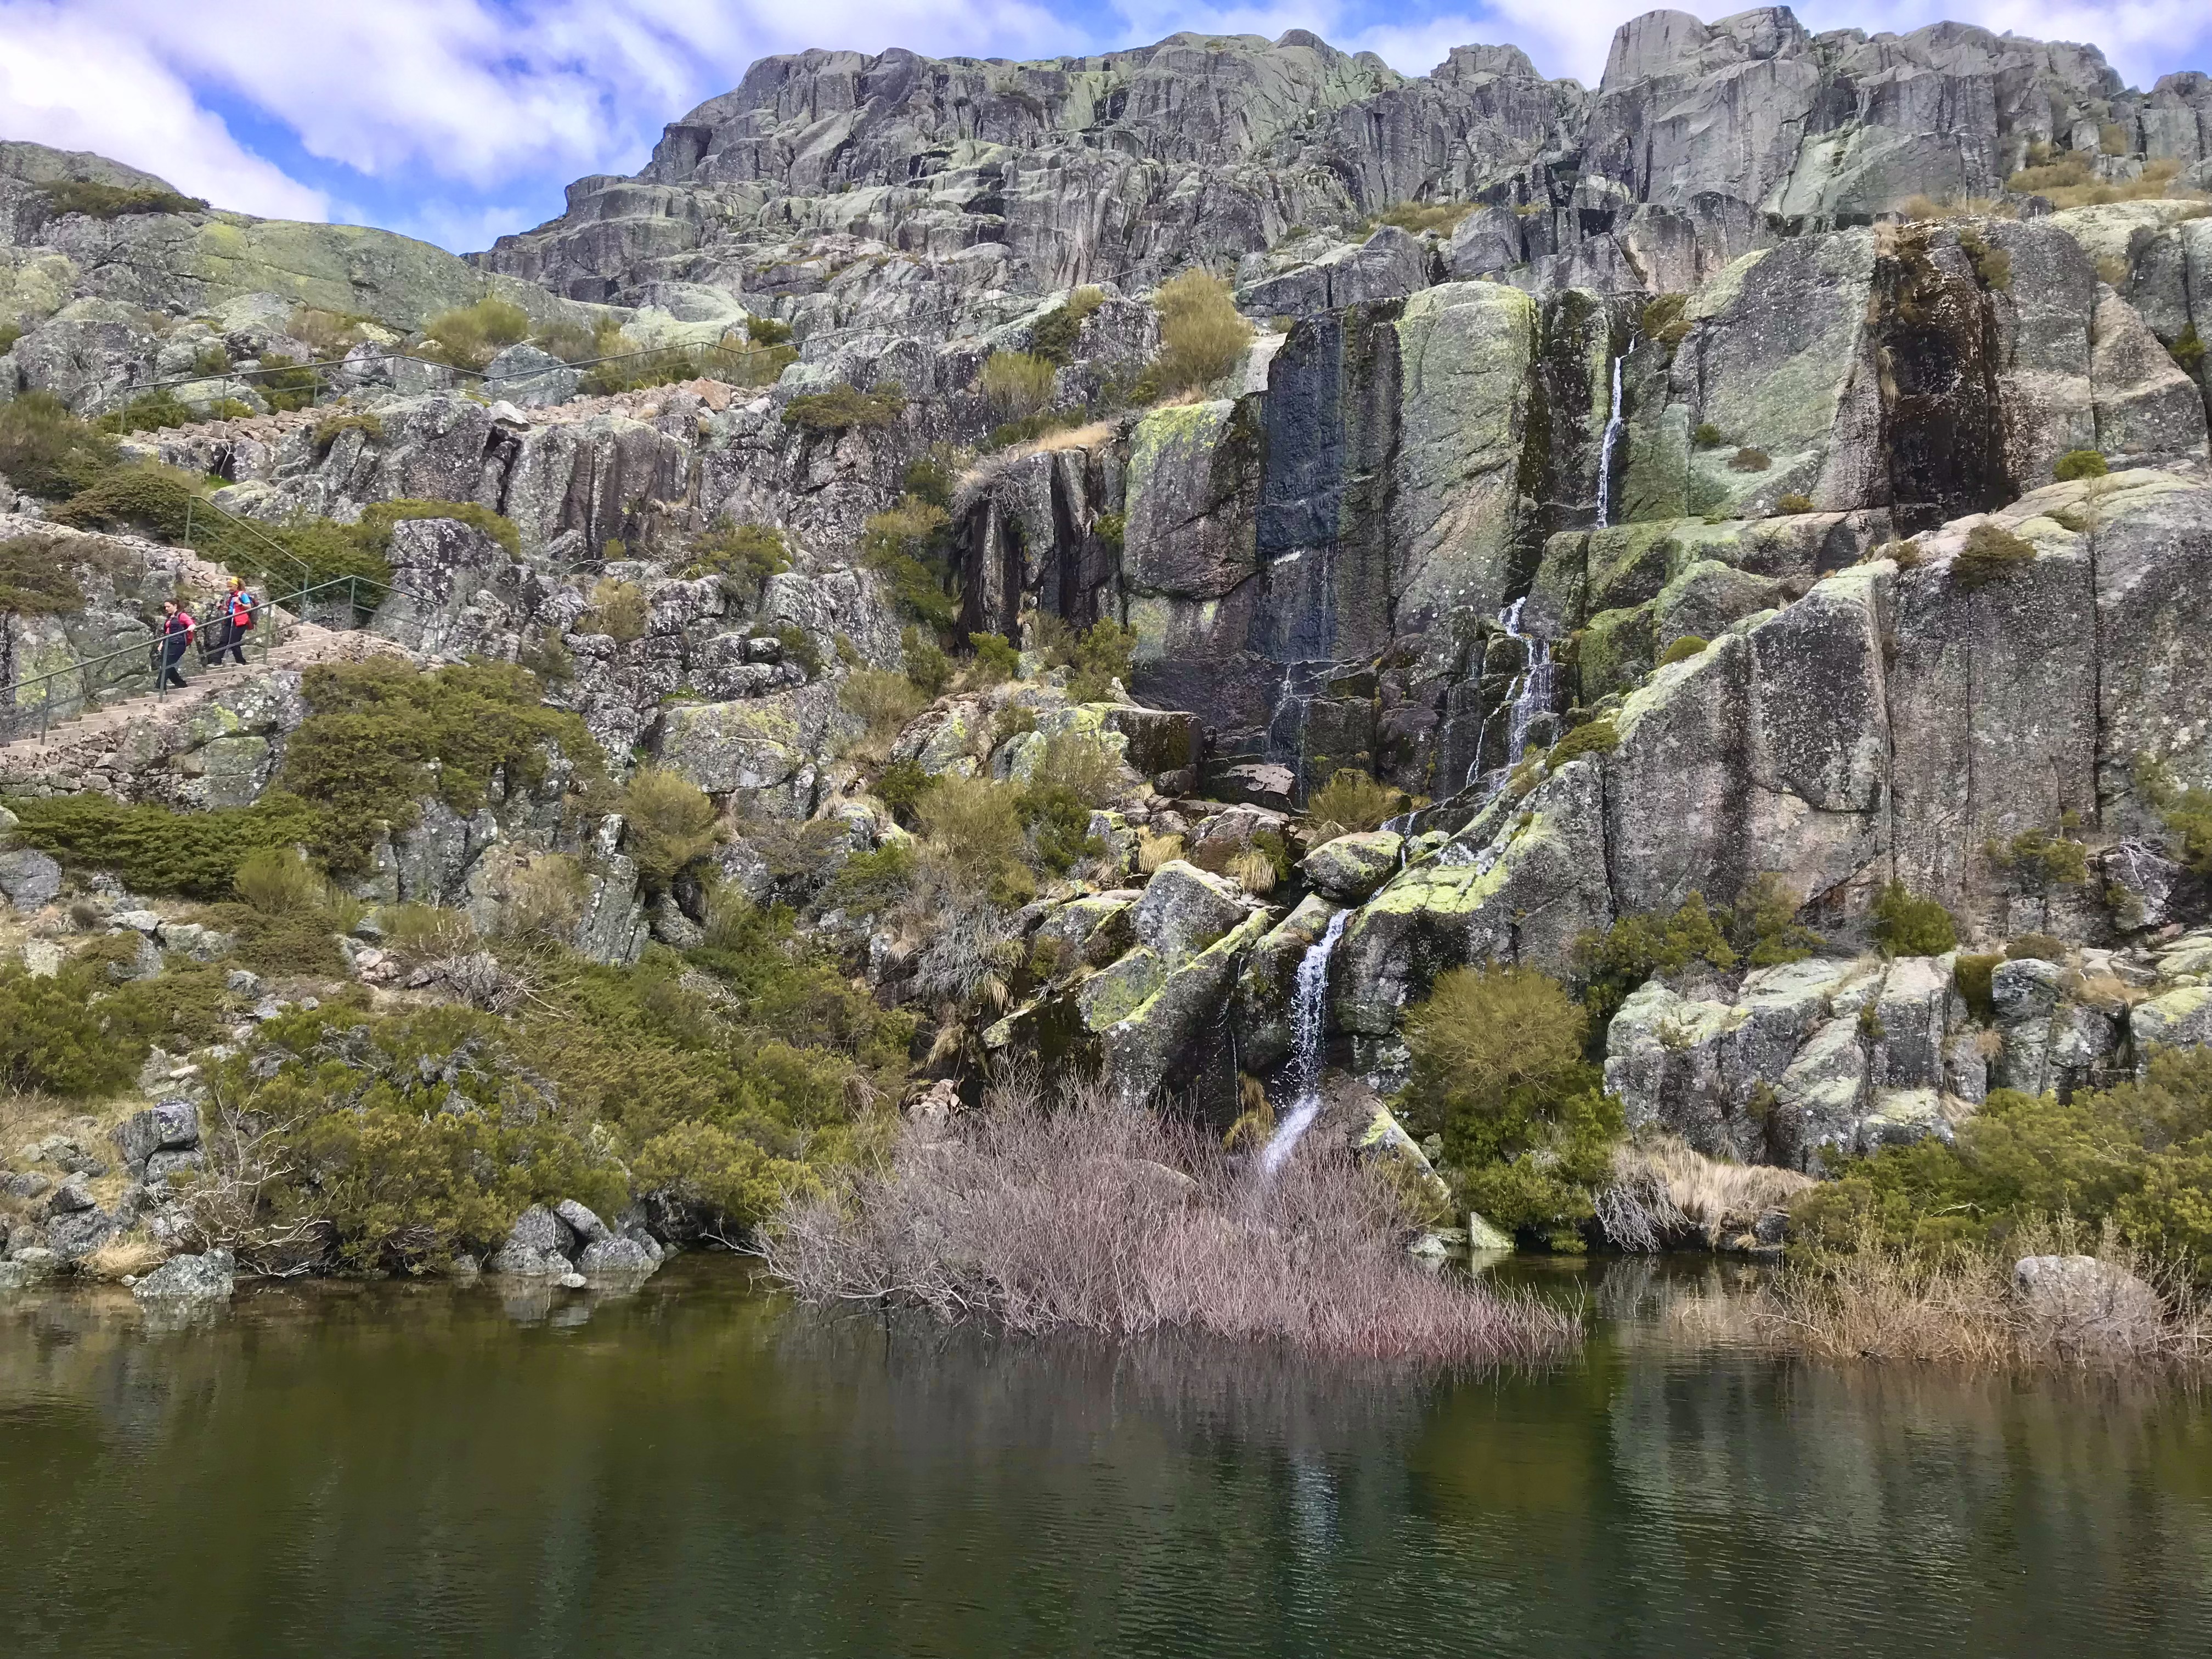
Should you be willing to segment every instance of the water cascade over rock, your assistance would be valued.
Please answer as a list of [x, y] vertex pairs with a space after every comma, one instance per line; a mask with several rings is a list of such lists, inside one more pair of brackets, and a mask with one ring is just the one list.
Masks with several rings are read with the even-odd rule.
[[1262, 1176], [1273, 1173], [1290, 1155], [1319, 1112], [1326, 1028], [1329, 961], [1352, 912], [1342, 908], [1333, 915], [1321, 939], [1308, 949], [1297, 970], [1292, 1009], [1295, 1049], [1287, 1076], [1297, 1090], [1290, 1114], [1280, 1123], [1261, 1152], [1260, 1167]]

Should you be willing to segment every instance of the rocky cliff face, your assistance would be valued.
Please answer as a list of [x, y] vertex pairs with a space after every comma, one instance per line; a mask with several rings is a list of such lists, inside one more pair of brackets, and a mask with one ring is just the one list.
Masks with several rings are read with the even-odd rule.
[[[1681, 290], [1776, 236], [1869, 222], [1918, 194], [1940, 200], [1996, 196], [2039, 144], [2095, 155], [2099, 175], [2122, 182], [2164, 161], [2198, 177], [2212, 155], [2212, 86], [2201, 75], [2169, 76], [2148, 94], [2126, 88], [2094, 47], [2037, 42], [1947, 23], [1899, 36], [1843, 29], [1814, 36], [1778, 6], [1705, 23], [1682, 12], [1653, 12], [1622, 27], [1597, 89], [1544, 80], [1513, 46], [1460, 46], [1427, 76], [1401, 77], [1369, 54], [1350, 58], [1301, 29], [1279, 39], [1182, 35], [1133, 52], [1023, 64], [817, 52], [762, 60], [738, 87], [673, 122], [638, 177], [579, 179], [562, 219], [499, 243], [479, 263], [580, 299], [682, 307], [725, 292], [820, 327], [872, 319], [921, 330], [1003, 320], [1011, 300], [1089, 281], [1140, 288], [1186, 264], [1245, 258], [1255, 309], [1302, 311], [1406, 291], [1425, 266], [1462, 277], [1528, 267], [1540, 285]], [[1367, 216], [1406, 202], [1475, 204], [1454, 232], [1404, 257], [1350, 263], [1327, 253]]]
[[[2130, 92], [2094, 52], [1943, 25], [1908, 36], [1812, 35], [1779, 8], [1706, 23], [1660, 12], [1624, 27], [1598, 89], [1544, 82], [1511, 48], [1467, 47], [1417, 81], [1316, 41], [1185, 37], [1103, 58], [1016, 65], [817, 52], [772, 60], [670, 129], [644, 175], [579, 181], [567, 216], [477, 259], [542, 309], [605, 301], [707, 324], [768, 313], [794, 324], [800, 357], [768, 387], [702, 382], [533, 407], [361, 376], [350, 425], [305, 411], [161, 432], [143, 453], [228, 481], [217, 501], [247, 515], [337, 517], [400, 496], [476, 503], [514, 522], [514, 552], [449, 520], [401, 525], [382, 629], [424, 659], [566, 655], [556, 691], [610, 753], [672, 766], [757, 833], [717, 854], [723, 876], [800, 902], [887, 996], [943, 1003], [980, 983], [794, 882], [788, 838], [813, 832], [839, 856], [898, 844], [838, 683], [908, 661], [900, 612], [863, 537], [921, 468], [946, 466], [959, 627], [1035, 649], [1053, 620], [1133, 631], [1127, 698], [1079, 702], [1029, 654], [1020, 683], [944, 698], [885, 746], [922, 774], [1024, 777], [1046, 733], [1099, 736], [1128, 769], [1091, 873], [993, 921], [988, 949], [1014, 961], [982, 1048], [1096, 1060], [1133, 1097], [1168, 1087], [1231, 1113], [1239, 1079], [1285, 1059], [1294, 970], [1341, 915], [1325, 1008], [1340, 1052], [1381, 1082], [1397, 1074], [1402, 1012], [1447, 968], [1498, 959], [1563, 971], [1583, 931], [1778, 880], [1841, 953], [1812, 966], [1646, 988], [1616, 1024], [1610, 1077], [1639, 1119], [1672, 1123], [1709, 1150], [1810, 1165], [1822, 1148], [1941, 1131], [1998, 1074], [2034, 1087], [2118, 1075], [2154, 1041], [2196, 1040], [2197, 960], [2174, 938], [2205, 918], [2202, 884], [2174, 860], [2142, 771], [2212, 787], [2201, 639], [2212, 601], [2205, 331], [2212, 315], [2212, 82], [2185, 75]], [[1231, 262], [1258, 339], [1207, 396], [1139, 408], [1126, 395], [1161, 337], [1143, 289], [1188, 264]], [[1972, 945], [2045, 934], [2090, 959], [2003, 970], [1994, 1016], [1954, 1001], [1946, 967], [1859, 957], [1875, 894], [1894, 881], [1949, 909]], [[1265, 901], [1219, 879], [1232, 857], [1286, 836], [1315, 788], [1352, 766], [1415, 798], [1384, 834], [1317, 854]], [[978, 373], [992, 353], [1057, 343], [1049, 437], [998, 445]], [[720, 520], [779, 527], [794, 568], [749, 586], [686, 574], [694, 539]], [[393, 849], [399, 892], [477, 893], [490, 830], [444, 824], [439, 848]], [[2065, 209], [2013, 185], [2025, 166], [2106, 184], [2118, 200]], [[2037, 835], [2080, 843], [2086, 880], [2037, 879], [2011, 849]], [[801, 399], [897, 386], [878, 419], [825, 426]], [[62, 353], [59, 308], [13, 355], [106, 374], [104, 349]], [[636, 586], [642, 623], [610, 629], [591, 595], [605, 580]], [[653, 921], [672, 940], [696, 925], [700, 894], [679, 890]], [[1409, 201], [1468, 210], [1373, 228], [1365, 216]], [[43, 224], [15, 269], [64, 256]], [[1143, 855], [1177, 835], [1191, 862]]]

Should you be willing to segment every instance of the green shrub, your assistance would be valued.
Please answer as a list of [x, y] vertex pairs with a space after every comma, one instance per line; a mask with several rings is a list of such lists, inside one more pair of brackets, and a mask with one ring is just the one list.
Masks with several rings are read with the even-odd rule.
[[1995, 968], [2005, 958], [2000, 954], [1960, 953], [1954, 960], [1954, 982], [1971, 1016], [1986, 1024], [1994, 1022], [1993, 975]]
[[345, 961], [337, 945], [336, 936], [358, 918], [349, 903], [341, 909], [326, 890], [320, 902], [271, 911], [245, 902], [216, 903], [202, 912], [202, 919], [236, 939], [235, 958], [256, 973], [272, 978], [338, 976], [345, 973]]
[[1321, 788], [1313, 792], [1306, 804], [1309, 838], [1315, 846], [1344, 834], [1370, 832], [1407, 809], [1403, 793], [1377, 781], [1360, 768], [1339, 768]]
[[974, 654], [969, 671], [972, 682], [979, 686], [987, 687], [1018, 679], [1020, 672], [1020, 652], [1001, 635], [991, 634], [970, 634], [968, 640]]
[[287, 411], [307, 408], [315, 402], [322, 386], [317, 370], [297, 362], [287, 354], [265, 351], [259, 360], [259, 368], [252, 374], [252, 383], [272, 410]]
[[861, 668], [851, 672], [838, 686], [839, 706], [862, 720], [871, 735], [880, 740], [896, 733], [928, 706], [929, 696], [905, 674], [888, 670]]
[[1579, 1226], [1593, 1216], [1593, 1188], [1610, 1179], [1612, 1148], [1623, 1127], [1620, 1106], [1602, 1094], [1595, 1068], [1585, 1061], [1586, 1017], [1557, 981], [1531, 969], [1493, 966], [1454, 969], [1438, 977], [1428, 999], [1408, 1011], [1404, 1027], [1411, 1062], [1402, 1107], [1415, 1133], [1437, 1132], [1469, 1203], [1496, 1225], [1541, 1237], [1556, 1248], [1579, 1249]]
[[1873, 910], [1873, 937], [1890, 956], [1938, 956], [1954, 950], [1958, 943], [1954, 919], [1938, 901], [1915, 897], [1900, 881], [1887, 884]]
[[902, 495], [950, 513], [959, 473], [956, 455], [942, 443], [907, 463], [902, 471]]
[[1573, 956], [1593, 1035], [1602, 1033], [1626, 997], [1654, 976], [1678, 974], [1697, 962], [1724, 973], [1737, 966], [1738, 957], [1698, 891], [1693, 890], [1670, 916], [1637, 915], [1618, 918], [1605, 932], [1585, 931], [1575, 939]]
[[[1546, 756], [1547, 767], [1555, 770], [1582, 756], [1611, 754], [1618, 749], [1620, 740], [1618, 729], [1610, 717], [1601, 717], [1575, 728], [1554, 744]], [[1679, 661], [1671, 650], [1668, 659]]]
[[409, 498], [373, 503], [364, 509], [360, 524], [365, 545], [380, 554], [389, 546], [392, 526], [402, 520], [448, 519], [461, 522], [499, 544], [513, 560], [521, 556], [519, 531], [511, 520], [478, 503]]
[[81, 564], [99, 571], [111, 568], [114, 561], [96, 544], [73, 544], [47, 532], [33, 532], [0, 541], [0, 611], [20, 615], [55, 614], [82, 611], [88, 601], [72, 572]]
[[2164, 764], [2146, 755], [2137, 757], [2135, 770], [2136, 787], [2145, 801], [2157, 812], [2182, 863], [2199, 876], [2212, 875], [2212, 791], [2194, 785], [2185, 787], [2178, 784]]
[[838, 870], [824, 890], [823, 906], [866, 915], [879, 915], [895, 906], [914, 889], [920, 864], [911, 841], [901, 840], [868, 852], [853, 854]]
[[323, 358], [339, 357], [367, 337], [367, 327], [374, 319], [360, 314], [337, 313], [316, 307], [304, 307], [295, 309], [286, 325], [284, 333], [308, 346], [313, 353]]
[[146, 1053], [146, 1042], [119, 1040], [93, 1000], [98, 983], [81, 968], [46, 978], [31, 977], [18, 967], [0, 968], [0, 1080], [15, 1091], [39, 1090], [69, 1099], [102, 1095], [121, 1089], [135, 1074]]
[[954, 676], [951, 660], [933, 639], [924, 636], [919, 629], [910, 625], [902, 631], [902, 649], [908, 677], [927, 698], [934, 699], [946, 690]]
[[159, 188], [120, 186], [84, 180], [58, 180], [37, 187], [51, 212], [58, 216], [74, 214], [100, 219], [149, 214], [182, 214], [207, 212], [210, 205], [206, 200]]
[[2054, 886], [2080, 886], [2087, 880], [2086, 844], [2038, 828], [2017, 835], [2007, 844], [1990, 840], [1984, 848], [1992, 863], [2008, 872], [2026, 890], [2041, 893]]
[[601, 316], [589, 325], [566, 317], [551, 321], [532, 337], [531, 343], [569, 364], [586, 363], [620, 352], [629, 343], [618, 322], [611, 316]]
[[438, 356], [458, 368], [483, 369], [501, 349], [523, 342], [530, 334], [529, 317], [519, 306], [489, 295], [471, 306], [449, 310], [433, 318], [424, 329], [425, 337]]
[[[587, 368], [579, 381], [579, 391], [592, 396], [604, 396], [702, 378], [709, 367], [720, 368], [729, 360], [718, 354], [670, 346], [641, 350], [625, 336], [598, 342], [615, 355]], [[767, 365], [749, 353], [737, 362], [750, 384], [752, 374], [765, 374], [768, 380]], [[787, 348], [759, 354], [760, 359], [777, 359], [776, 372], [795, 355]]]
[[267, 915], [276, 915], [325, 908], [327, 902], [326, 883], [293, 848], [264, 848], [248, 854], [240, 860], [232, 883], [238, 897], [251, 908]]
[[915, 803], [915, 815], [933, 852], [970, 892], [988, 892], [1020, 861], [1025, 843], [1019, 809], [1019, 792], [1012, 787], [983, 779], [945, 775]]
[[226, 981], [231, 968], [226, 963], [180, 963], [173, 957], [158, 975], [119, 985], [98, 1002], [96, 1011], [112, 1042], [127, 1046], [127, 1051], [143, 1054], [149, 1046], [157, 1044], [172, 1054], [187, 1054], [225, 1039], [246, 1006], [245, 1000], [228, 990]]
[[1973, 526], [1951, 566], [1952, 580], [1961, 591], [1972, 592], [2008, 577], [2038, 557], [2033, 544], [1986, 520]]
[[791, 339], [793, 331], [789, 324], [768, 316], [748, 316], [745, 325], [745, 335], [750, 343], [760, 346], [771, 347], [787, 344]]
[[1053, 362], [1041, 356], [1001, 350], [994, 352], [983, 365], [979, 379], [979, 390], [1003, 420], [1022, 420], [1042, 411], [1053, 400], [1055, 369]]
[[1669, 292], [1658, 296], [1646, 305], [1641, 315], [1639, 331], [1643, 336], [1669, 346], [1678, 345], [1687, 337], [1691, 325], [1686, 314], [1688, 295]]
[[1103, 842], [1090, 833], [1091, 808], [1075, 790], [1063, 784], [1039, 779], [1023, 786], [1017, 798], [1016, 810], [1040, 866], [1055, 874], [1064, 874], [1080, 860], [1101, 856], [1106, 849]]
[[1121, 793], [1122, 775], [1120, 763], [1112, 750], [1087, 734], [1070, 731], [1047, 737], [1031, 769], [1030, 787], [1065, 791], [1088, 809], [1107, 805]]
[[1032, 331], [1031, 349], [1037, 356], [1056, 365], [1066, 366], [1074, 360], [1083, 321], [1104, 302], [1103, 290], [1095, 286], [1082, 286], [1073, 290], [1065, 302], [1040, 319]]
[[757, 594], [768, 577], [792, 569], [790, 550], [781, 529], [756, 523], [736, 524], [726, 518], [691, 542], [684, 577], [693, 579], [714, 575], [738, 585], [748, 598]]
[[906, 402], [902, 388], [892, 384], [866, 393], [848, 385], [839, 384], [819, 392], [795, 395], [786, 405], [780, 418], [784, 425], [806, 433], [833, 432], [889, 426], [903, 412]]
[[2021, 935], [2008, 943], [2005, 951], [2006, 957], [2012, 960], [2032, 959], [2063, 964], [2070, 953], [2063, 941], [2046, 933], [2034, 932]]
[[908, 757], [890, 762], [878, 776], [872, 792], [898, 814], [910, 817], [921, 795], [936, 784], [936, 777], [924, 770], [917, 758]]
[[335, 411], [318, 422], [313, 434], [314, 452], [318, 459], [325, 458], [340, 436], [349, 431], [359, 431], [368, 440], [380, 440], [384, 434], [380, 419], [374, 412]]
[[1732, 470], [1741, 472], [1758, 472], [1768, 470], [1771, 465], [1771, 459], [1764, 451], [1753, 447], [1745, 447], [1738, 449], [1728, 463]]
[[945, 588], [951, 517], [944, 508], [910, 495], [903, 496], [892, 508], [866, 520], [861, 550], [864, 562], [884, 576], [900, 608], [917, 621], [937, 629], [951, 629], [957, 618], [957, 607]]
[[678, 772], [648, 765], [637, 769], [623, 792], [620, 808], [625, 821], [626, 845], [643, 881], [654, 890], [663, 890], [674, 876], [712, 849], [716, 836], [719, 814], [706, 794]]
[[821, 1192], [820, 1175], [805, 1162], [778, 1156], [712, 1123], [687, 1122], [655, 1137], [641, 1149], [634, 1164], [634, 1176], [647, 1188], [667, 1193], [687, 1206], [723, 1216], [739, 1227], [751, 1227], [776, 1212], [787, 1200]]
[[2059, 483], [2099, 478], [2108, 476], [2109, 466], [2106, 458], [2100, 452], [2094, 450], [2075, 450], [2061, 456], [2053, 463], [2053, 477]]
[[2009, 251], [1990, 245], [1973, 226], [1963, 226], [1956, 232], [1959, 246], [1966, 253], [1975, 270], [1979, 285], [1989, 290], [2001, 292], [2010, 289], [2012, 273], [2012, 258]]
[[2207, 355], [2205, 344], [2196, 325], [2192, 323], [2186, 325], [2168, 347], [2170, 355], [2177, 365], [2193, 378], [2201, 378]]
[[22, 337], [24, 331], [21, 325], [13, 322], [0, 323], [0, 355], [9, 351]]
[[101, 416], [96, 424], [101, 431], [121, 434], [164, 428], [182, 428], [200, 417], [166, 386], [138, 395], [120, 410]]
[[322, 665], [307, 670], [304, 683], [310, 713], [289, 742], [279, 785], [325, 811], [313, 848], [336, 869], [353, 869], [368, 850], [380, 819], [401, 830], [416, 822], [418, 799], [434, 791], [464, 817], [484, 805], [495, 772], [511, 791], [536, 788], [546, 777], [552, 751], [558, 750], [575, 769], [575, 782], [587, 788], [605, 780], [604, 757], [576, 714], [542, 707], [536, 678], [520, 666], [495, 664], [457, 665], [424, 672], [404, 659], [382, 655], [357, 664]]
[[1694, 430], [1692, 439], [1696, 448], [1702, 450], [1709, 450], [1721, 447], [1727, 441], [1722, 430], [1714, 422], [1701, 422]]
[[47, 852], [73, 871], [111, 871], [135, 892], [216, 900], [232, 894], [240, 866], [250, 855], [265, 849], [284, 848], [318, 839], [323, 832], [323, 815], [298, 797], [274, 792], [250, 806], [185, 812], [149, 804], [131, 805], [89, 792], [79, 795], [15, 799], [9, 804], [20, 820], [18, 837], [25, 844]]
[[1785, 494], [1779, 498], [1776, 506], [1776, 513], [1784, 515], [1801, 515], [1813, 513], [1818, 510], [1814, 501], [1804, 495], [1792, 492]]
[[1818, 933], [1794, 920], [1801, 904], [1797, 896], [1771, 872], [1754, 874], [1737, 896], [1729, 929], [1729, 944], [1749, 968], [1757, 969], [1806, 959], [1826, 943]]
[[548, 626], [533, 629], [526, 633], [517, 651], [516, 665], [530, 673], [544, 686], [564, 686], [574, 679], [574, 658], [564, 644], [556, 628]]
[[17, 489], [45, 500], [64, 500], [85, 489], [118, 464], [115, 440], [73, 416], [58, 397], [48, 392], [33, 391], [0, 405], [0, 471]]
[[1056, 616], [1041, 615], [1031, 626], [1031, 644], [1041, 653], [1048, 666], [1067, 669], [1066, 692], [1075, 702], [1103, 702], [1114, 697], [1113, 681], [1126, 681], [1133, 671], [1136, 635], [1134, 630], [1109, 620], [1103, 620], [1079, 634]]
[[821, 653], [812, 635], [803, 627], [794, 623], [782, 623], [776, 627], [775, 636], [778, 642], [783, 661], [798, 666], [808, 678], [818, 678], [823, 667]]
[[650, 608], [644, 590], [636, 583], [608, 577], [596, 583], [590, 592], [590, 608], [579, 621], [576, 632], [601, 634], [623, 643], [643, 637], [649, 625]]
[[1245, 357], [1253, 334], [1250, 324], [1237, 311], [1228, 283], [1203, 270], [1191, 270], [1159, 286], [1152, 301], [1161, 319], [1161, 347], [1147, 372], [1147, 378], [1158, 392], [1170, 393], [1209, 386], [1237, 368]]
[[1692, 635], [1685, 635], [1675, 639], [1662, 653], [1656, 666], [1662, 667], [1689, 659], [1702, 653], [1711, 643], [1704, 637]]
[[1849, 1249], [1870, 1235], [1881, 1243], [1930, 1250], [1961, 1244], [2001, 1244], [2023, 1224], [2063, 1214], [2094, 1227], [2110, 1222], [2126, 1243], [2157, 1259], [2176, 1262], [2202, 1284], [2212, 1277], [2212, 1051], [2153, 1051], [2143, 1078], [2102, 1091], [2077, 1092], [2069, 1102], [1998, 1089], [1948, 1143], [1935, 1138], [1848, 1163], [1792, 1208], [1792, 1236], [1820, 1249]]

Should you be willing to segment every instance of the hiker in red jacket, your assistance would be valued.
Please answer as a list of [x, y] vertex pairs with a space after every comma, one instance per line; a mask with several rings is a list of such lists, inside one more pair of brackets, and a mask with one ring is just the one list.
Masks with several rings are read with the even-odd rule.
[[197, 623], [175, 601], [164, 601], [159, 632], [156, 690], [161, 690], [173, 684], [180, 690], [188, 685], [177, 667], [197, 634]]
[[246, 634], [255, 624], [258, 603], [237, 576], [230, 578], [228, 592], [222, 600], [219, 629], [210, 665], [220, 665], [227, 650], [239, 665], [246, 665], [243, 647]]

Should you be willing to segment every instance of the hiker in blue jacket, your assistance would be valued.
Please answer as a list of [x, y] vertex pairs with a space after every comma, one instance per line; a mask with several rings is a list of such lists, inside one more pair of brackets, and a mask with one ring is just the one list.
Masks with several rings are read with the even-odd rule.
[[210, 666], [220, 665], [227, 651], [239, 665], [246, 665], [243, 646], [247, 633], [255, 624], [258, 603], [237, 576], [231, 577], [228, 592], [222, 603], [221, 629], [216, 637]]

